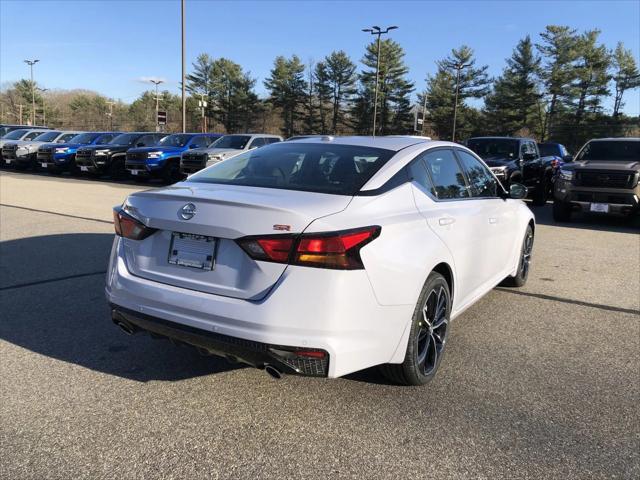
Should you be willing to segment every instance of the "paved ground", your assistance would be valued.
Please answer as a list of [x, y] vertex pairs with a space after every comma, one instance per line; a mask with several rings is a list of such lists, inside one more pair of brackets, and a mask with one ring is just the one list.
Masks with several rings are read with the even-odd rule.
[[103, 275], [112, 238], [111, 208], [139, 186], [2, 172], [0, 181], [0, 478], [327, 478], [638, 478], [640, 474], [640, 239], [638, 225], [584, 220], [565, 226], [553, 225], [548, 207], [535, 210], [539, 220], [533, 268], [528, 286], [521, 290], [496, 289], [454, 322], [447, 355], [437, 378], [426, 388], [403, 388], [386, 384], [373, 369], [337, 381], [290, 377], [277, 382], [256, 369], [232, 367], [217, 359], [200, 357], [191, 350], [141, 336], [126, 337], [111, 324], [103, 294]]

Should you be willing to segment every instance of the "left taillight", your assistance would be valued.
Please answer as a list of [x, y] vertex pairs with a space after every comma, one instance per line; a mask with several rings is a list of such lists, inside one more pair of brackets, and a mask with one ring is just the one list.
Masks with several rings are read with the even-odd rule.
[[127, 213], [120, 207], [113, 209], [114, 226], [116, 235], [133, 240], [141, 240], [147, 238], [157, 230], [146, 226], [141, 222]]
[[251, 258], [264, 261], [322, 268], [343, 269], [364, 269], [360, 254], [360, 249], [380, 235], [381, 228], [377, 225], [355, 229], [335, 232], [317, 233], [311, 233], [299, 235], [275, 235], [244, 237], [236, 241]]

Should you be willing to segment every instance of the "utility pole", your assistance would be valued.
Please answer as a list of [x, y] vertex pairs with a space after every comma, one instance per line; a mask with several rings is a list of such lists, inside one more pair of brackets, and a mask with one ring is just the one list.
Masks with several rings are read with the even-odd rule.
[[38, 88], [39, 91], [43, 93], [42, 100], [42, 107], [43, 117], [42, 122], [43, 120], [43, 126], [46, 126], [46, 110], [44, 93], [50, 90], [46, 88]]
[[23, 104], [19, 104], [17, 105], [19, 108], [19, 124], [22, 125], [23, 125], [23, 109], [24, 105]]
[[107, 114], [108, 118], [109, 116], [110, 131], [113, 131], [113, 107], [115, 104], [116, 103], [112, 101], [108, 101], [107, 103], [109, 106], [109, 111]]
[[35, 87], [33, 71], [33, 66], [40, 60], [35, 59], [33, 60], [24, 60], [30, 67], [31, 84], [32, 96], [32, 107], [31, 126], [35, 125]]
[[421, 130], [422, 136], [425, 136], [426, 115], [427, 92], [425, 90], [424, 94], [422, 111], [423, 117], [422, 129]]
[[452, 138], [451, 142], [455, 142], [456, 126], [457, 122], [457, 118], [458, 100], [459, 92], [460, 74], [462, 69], [470, 66], [472, 64], [464, 64], [460, 62], [456, 63], [450, 63], [446, 65], [451, 68], [455, 68], [457, 72], [456, 77], [456, 89], [455, 93], [454, 114], [453, 119]]
[[380, 60], [381, 42], [381, 37], [383, 34], [387, 34], [390, 30], [397, 29], [397, 26], [393, 26], [387, 27], [384, 31], [378, 26], [373, 26], [367, 29], [362, 29], [363, 32], [366, 32], [377, 36], [377, 51], [376, 74], [375, 91], [374, 108], [373, 121], [372, 136], [375, 137], [376, 133], [376, 127], [377, 111], [378, 101], [379, 79]]
[[159, 101], [159, 97], [158, 88], [159, 84], [164, 83], [164, 81], [162, 80], [156, 80], [150, 79], [152, 80], [148, 80], [155, 85], [155, 97], [156, 103], [155, 110], [155, 114], [156, 132], [160, 132], [158, 121]]
[[185, 0], [181, 0], [181, 37], [182, 59], [182, 133], [186, 133], [186, 108], [185, 75], [185, 11]]

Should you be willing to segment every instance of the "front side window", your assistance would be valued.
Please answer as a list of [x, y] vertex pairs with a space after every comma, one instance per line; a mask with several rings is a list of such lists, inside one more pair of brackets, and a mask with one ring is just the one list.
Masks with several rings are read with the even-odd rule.
[[264, 138], [260, 138], [255, 138], [251, 143], [249, 146], [249, 148], [255, 148], [263, 146], [265, 143]]
[[[109, 142], [114, 138], [114, 134], [105, 134], [96, 139], [96, 144], [104, 144]], [[94, 140], [92, 139], [85, 142], [76, 142], [79, 143], [89, 143]]]
[[159, 145], [167, 147], [184, 147], [191, 139], [194, 135], [184, 134], [174, 134], [166, 137], [162, 139], [159, 143]]
[[195, 137], [192, 141], [190, 145], [193, 148], [203, 148], [209, 145], [209, 138], [207, 137], [201, 136], [203, 137]]
[[68, 134], [64, 134], [58, 138], [57, 143], [65, 143], [77, 136], [77, 133], [66, 133]]
[[124, 133], [126, 134], [121, 134], [115, 137], [110, 143], [116, 145], [122, 145], [129, 146], [135, 144], [140, 137], [140, 134], [136, 133]]
[[452, 150], [443, 149], [425, 153], [424, 159], [427, 169], [434, 185], [435, 195], [438, 199], [452, 199], [469, 198], [469, 191], [465, 181], [464, 175], [454, 155]]
[[281, 143], [250, 150], [198, 172], [190, 177], [188, 181], [208, 183], [216, 183], [257, 187], [289, 189], [341, 195], [355, 195], [362, 187], [395, 153], [394, 151], [363, 146], [297, 143]]
[[497, 182], [484, 165], [469, 153], [458, 149], [457, 154], [467, 174], [472, 197], [497, 197]]
[[141, 144], [146, 147], [154, 145], [157, 143], [155, 135], [144, 135], [137, 140], [136, 145]]
[[519, 154], [519, 140], [499, 138], [472, 138], [467, 143], [468, 147], [484, 160], [497, 159], [510, 159], [517, 158]]
[[[70, 138], [70, 143], [81, 144], [88, 144], [94, 141], [100, 134], [89, 132], [75, 135], [71, 140]], [[101, 142], [96, 143], [107, 143], [108, 140]]]

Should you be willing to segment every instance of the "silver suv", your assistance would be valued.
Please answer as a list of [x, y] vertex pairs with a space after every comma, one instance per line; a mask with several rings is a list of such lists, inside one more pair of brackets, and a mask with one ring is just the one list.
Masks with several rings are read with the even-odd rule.
[[28, 135], [21, 140], [4, 143], [2, 147], [2, 154], [5, 164], [13, 163], [16, 168], [22, 169], [31, 167], [35, 167], [38, 147], [46, 143], [65, 143], [82, 132], [78, 131], [66, 131], [46, 130], [30, 138]]
[[206, 167], [227, 159], [232, 157], [245, 151], [254, 149], [265, 145], [283, 141], [282, 137], [276, 135], [262, 134], [232, 134], [221, 137], [207, 148], [194, 149], [184, 152], [181, 157], [180, 169], [183, 174], [192, 174]]

